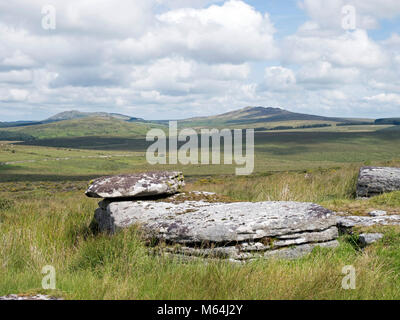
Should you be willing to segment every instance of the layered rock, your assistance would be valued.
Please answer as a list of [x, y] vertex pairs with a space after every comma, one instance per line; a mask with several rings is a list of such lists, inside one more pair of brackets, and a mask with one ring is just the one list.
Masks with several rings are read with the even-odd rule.
[[357, 197], [369, 197], [377, 195], [388, 192], [396, 191], [400, 190], [400, 168], [380, 167], [362, 167], [360, 171], [357, 184]]
[[381, 226], [400, 225], [400, 215], [389, 215], [385, 216], [348, 216], [338, 217], [337, 223], [339, 228], [344, 229], [350, 229], [354, 227], [362, 227]]
[[245, 261], [256, 258], [269, 258], [274, 256], [288, 258], [296, 258], [310, 252], [315, 246], [330, 247], [337, 247], [338, 230], [336, 226], [336, 217], [334, 213], [320, 206], [310, 203], [288, 202], [264, 202], [254, 203], [242, 202], [228, 203], [200, 201], [117, 201], [103, 200], [94, 215], [100, 230], [113, 233], [122, 228], [137, 225], [143, 230], [146, 237], [167, 243], [164, 251], [181, 255], [228, 259], [235, 261]]
[[86, 191], [88, 197], [113, 199], [118, 198], [137, 198], [155, 196], [171, 195], [177, 193], [184, 185], [184, 180], [181, 172], [169, 172], [164, 171], [160, 172], [153, 172], [134, 174], [111, 176], [99, 178], [93, 181]]

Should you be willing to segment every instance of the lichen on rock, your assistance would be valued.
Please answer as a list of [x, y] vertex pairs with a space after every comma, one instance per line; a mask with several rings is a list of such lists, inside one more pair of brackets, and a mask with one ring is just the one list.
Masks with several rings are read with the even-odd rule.
[[121, 198], [135, 198], [156, 196], [165, 195], [171, 195], [181, 191], [184, 185], [183, 176], [181, 172], [174, 172], [161, 171], [157, 172], [152, 172], [120, 175], [103, 177], [96, 179], [91, 183], [86, 192], [87, 197], [100, 198], [116, 199]]

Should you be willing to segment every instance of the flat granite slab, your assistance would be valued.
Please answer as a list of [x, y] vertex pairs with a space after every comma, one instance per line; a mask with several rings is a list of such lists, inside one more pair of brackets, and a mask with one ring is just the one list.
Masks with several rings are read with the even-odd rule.
[[[163, 241], [170, 246], [167, 250], [177, 253], [198, 256], [212, 256], [236, 260], [245, 260], [263, 256], [267, 257], [273, 253], [284, 256], [297, 256], [309, 252], [317, 245], [332, 247], [337, 245], [338, 230], [336, 226], [337, 217], [334, 212], [312, 203], [288, 202], [265, 202], [253, 203], [245, 202], [223, 203], [213, 203], [202, 201], [186, 201], [179, 203], [156, 201], [129, 201], [113, 202], [106, 200], [99, 203], [99, 207], [95, 213], [95, 218], [101, 231], [113, 233], [120, 229], [135, 225], [140, 226], [146, 237]], [[297, 247], [297, 252], [293, 251], [291, 247]]]
[[173, 172], [161, 171], [159, 172], [150, 172], [144, 173], [109, 176], [99, 178], [94, 180], [88, 188], [85, 194], [89, 197], [98, 198], [108, 198], [112, 199], [119, 198], [135, 198], [176, 194], [184, 185], [184, 180], [181, 172]]

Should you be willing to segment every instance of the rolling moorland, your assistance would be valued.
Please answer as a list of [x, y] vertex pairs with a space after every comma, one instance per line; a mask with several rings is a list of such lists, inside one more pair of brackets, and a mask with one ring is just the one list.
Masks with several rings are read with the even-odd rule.
[[[400, 128], [395, 119], [351, 119], [331, 118], [293, 113], [281, 109], [256, 107], [243, 109], [218, 116], [180, 120], [179, 127], [255, 128], [255, 169], [253, 175], [240, 177], [234, 175], [235, 166], [219, 165], [181, 165], [151, 166], [146, 162], [145, 153], [149, 143], [144, 138], [150, 128], [166, 128], [167, 121], [151, 121], [120, 115], [99, 113], [93, 114], [69, 112], [38, 122], [0, 123], [0, 226], [1, 230], [0, 259], [0, 294], [41, 292], [41, 267], [51, 264], [57, 269], [57, 290], [46, 293], [70, 299], [400, 299], [400, 229], [396, 227], [375, 227], [374, 231], [384, 232], [385, 238], [362, 251], [355, 242], [356, 235], [341, 235], [338, 249], [316, 249], [311, 255], [295, 261], [272, 260], [254, 262], [240, 266], [222, 262], [205, 263], [200, 261], [184, 263], [150, 254], [135, 229], [126, 230], [112, 237], [93, 232], [89, 227], [98, 201], [84, 197], [84, 191], [91, 179], [105, 175], [163, 169], [183, 171], [187, 183], [186, 190], [212, 191], [238, 201], [288, 200], [314, 202], [333, 210], [356, 215], [365, 215], [372, 210], [380, 209], [400, 214], [400, 191], [364, 200], [355, 199], [355, 186], [359, 167], [365, 165], [400, 166]], [[353, 265], [357, 271], [357, 290], [345, 290], [341, 289], [342, 269], [346, 265]]]

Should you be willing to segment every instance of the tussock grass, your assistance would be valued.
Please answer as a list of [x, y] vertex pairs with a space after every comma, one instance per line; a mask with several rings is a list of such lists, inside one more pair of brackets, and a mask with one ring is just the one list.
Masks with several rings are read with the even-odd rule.
[[309, 170], [301, 172], [271, 173], [263, 176], [249, 177], [236, 177], [216, 179], [201, 179], [188, 187], [191, 189], [201, 188], [213, 192], [226, 195], [237, 200], [252, 201], [292, 201], [319, 202], [334, 199], [347, 199], [354, 198], [356, 181], [359, 167], [352, 166], [342, 168]]

